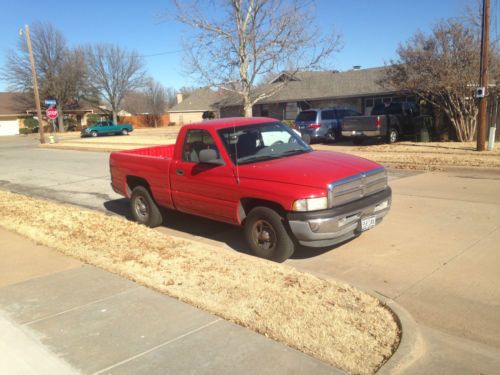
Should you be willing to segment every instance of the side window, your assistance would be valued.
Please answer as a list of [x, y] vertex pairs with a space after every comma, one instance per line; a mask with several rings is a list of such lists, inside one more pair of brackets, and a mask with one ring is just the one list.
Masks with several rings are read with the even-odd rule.
[[334, 112], [333, 110], [326, 110], [321, 112], [321, 119], [324, 120], [331, 120], [335, 119]]
[[215, 150], [217, 154], [217, 158], [220, 158], [220, 154], [216, 146], [213, 138], [208, 131], [202, 130], [192, 129], [187, 132], [183, 148], [183, 161], [198, 163], [199, 161], [199, 155], [200, 151], [206, 149], [210, 149]]

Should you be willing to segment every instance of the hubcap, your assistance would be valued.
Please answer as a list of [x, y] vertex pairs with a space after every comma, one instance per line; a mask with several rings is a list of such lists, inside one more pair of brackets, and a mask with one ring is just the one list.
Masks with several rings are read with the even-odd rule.
[[148, 206], [146, 200], [145, 201], [144, 197], [137, 197], [135, 203], [135, 210], [138, 216], [139, 216], [144, 219], [145, 218], [148, 216]]
[[395, 131], [391, 131], [390, 135], [390, 139], [391, 143], [394, 143], [396, 141], [397, 137], [397, 133]]
[[277, 241], [276, 233], [274, 229], [271, 224], [264, 220], [258, 220], [253, 227], [252, 234], [255, 244], [259, 247], [264, 250], [270, 251], [274, 249], [276, 245]]

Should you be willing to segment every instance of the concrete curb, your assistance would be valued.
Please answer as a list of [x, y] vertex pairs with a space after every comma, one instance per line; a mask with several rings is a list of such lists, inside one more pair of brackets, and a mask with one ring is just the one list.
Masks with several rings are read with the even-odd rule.
[[386, 306], [392, 310], [401, 330], [401, 340], [398, 347], [392, 356], [388, 360], [377, 372], [377, 374], [402, 374], [425, 354], [426, 350], [426, 346], [418, 325], [409, 312], [404, 308], [393, 300], [379, 294], [375, 292], [374, 296], [383, 302]]

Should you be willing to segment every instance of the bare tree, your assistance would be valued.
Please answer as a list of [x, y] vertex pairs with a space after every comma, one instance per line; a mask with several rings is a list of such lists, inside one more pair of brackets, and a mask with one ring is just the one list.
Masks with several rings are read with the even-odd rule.
[[479, 39], [477, 34], [456, 20], [446, 20], [437, 24], [429, 36], [418, 31], [405, 45], [400, 45], [397, 51], [399, 59], [390, 63], [394, 64], [388, 69], [388, 82], [398, 89], [413, 92], [422, 99], [443, 110], [455, 129], [459, 140], [464, 141], [472, 140], [476, 132], [476, 119], [478, 111], [478, 106], [473, 94], [479, 78]]
[[326, 38], [322, 39], [313, 17], [314, 11], [311, 1], [292, 0], [285, 2], [281, 0], [215, 0], [210, 3], [213, 11], [207, 10], [207, 4], [201, 7], [198, 1], [189, 2], [173, 0], [177, 10], [177, 20], [190, 27], [194, 34], [185, 43], [185, 48], [189, 72], [195, 74], [205, 84], [231, 92], [239, 96], [243, 103], [245, 116], [252, 116], [252, 106], [260, 100], [273, 95], [285, 85], [286, 81], [276, 85], [268, 91], [253, 90], [259, 77], [270, 72], [283, 70], [291, 61], [298, 62], [295, 70], [318, 69], [331, 54], [339, 48], [339, 36], [333, 32]]
[[[80, 49], [70, 50], [62, 33], [51, 24], [35, 23], [32, 28], [31, 36], [41, 98], [56, 100], [59, 113], [58, 122], [60, 131], [64, 130], [63, 123], [64, 109], [77, 103], [85, 95], [86, 87], [86, 67], [83, 61], [83, 55]], [[31, 69], [29, 61], [29, 54], [24, 37], [20, 36], [16, 50], [8, 50], [6, 58], [6, 63], [1, 75], [9, 83], [9, 89], [29, 93], [33, 90], [31, 77]], [[29, 96], [31, 103], [34, 101], [33, 97]]]
[[97, 44], [86, 47], [85, 52], [87, 65], [89, 72], [89, 81], [92, 88], [99, 92], [105, 101], [110, 105], [113, 116], [113, 122], [117, 123], [117, 115], [124, 97], [127, 92], [138, 89], [143, 86], [145, 74], [143, 61], [136, 50], [130, 52], [116, 45], [108, 44]]
[[168, 93], [166, 88], [160, 83], [152, 79], [147, 82], [144, 92], [148, 109], [149, 114], [152, 115], [155, 129], [158, 125], [158, 119], [166, 112], [168, 101]]

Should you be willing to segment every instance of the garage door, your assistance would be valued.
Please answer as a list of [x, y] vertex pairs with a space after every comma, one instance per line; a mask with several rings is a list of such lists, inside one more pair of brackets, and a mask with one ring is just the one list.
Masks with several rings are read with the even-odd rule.
[[18, 135], [19, 133], [19, 128], [18, 121], [16, 120], [0, 120], [0, 136], [14, 135]]

